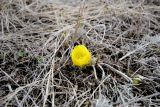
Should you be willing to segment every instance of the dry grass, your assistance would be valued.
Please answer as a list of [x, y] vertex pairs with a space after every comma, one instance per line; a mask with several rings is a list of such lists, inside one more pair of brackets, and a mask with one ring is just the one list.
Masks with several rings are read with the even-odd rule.
[[[160, 24], [160, 0], [88, 0], [64, 3], [57, 0], [53, 2], [52, 0], [0, 0], [0, 73], [0, 105], [6, 107], [10, 106], [29, 107], [91, 107], [123, 107], [156, 106], [160, 106]], [[94, 65], [87, 67], [81, 69], [73, 66], [70, 57], [70, 51], [76, 44], [84, 44], [89, 48], [97, 62]], [[133, 79], [138, 76], [142, 79], [139, 85], [133, 85]]]

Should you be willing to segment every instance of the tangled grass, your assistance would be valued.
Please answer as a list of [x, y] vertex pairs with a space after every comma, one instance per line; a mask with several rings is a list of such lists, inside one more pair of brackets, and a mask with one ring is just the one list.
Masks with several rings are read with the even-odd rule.
[[[48, 107], [52, 106], [59, 107], [123, 107], [129, 106], [130, 107], [151, 106], [155, 107], [160, 105], [160, 0], [96, 0], [72, 1], [68, 2], [55, 0], [0, 0], [0, 73], [0, 105], [7, 107], [11, 106], [26, 107]], [[78, 68], [73, 66], [70, 57], [70, 53], [73, 47], [78, 44], [84, 44], [91, 51], [93, 59], [97, 62], [91, 66], [83, 68]], [[137, 84], [133, 84], [134, 78], [138, 78], [141, 80]]]

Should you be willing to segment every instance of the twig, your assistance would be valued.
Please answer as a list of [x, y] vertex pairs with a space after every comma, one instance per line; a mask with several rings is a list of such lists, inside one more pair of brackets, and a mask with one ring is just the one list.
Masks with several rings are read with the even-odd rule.
[[112, 70], [113, 71], [125, 78], [126, 80], [131, 82], [132, 84], [132, 79], [122, 72], [116, 69], [109, 65], [105, 63], [99, 63], [106, 66]]
[[120, 61], [124, 59], [137, 51], [147, 46], [148, 45], [149, 45], [149, 43], [144, 45], [142, 46], [141, 46], [138, 48], [134, 50], [129, 52], [121, 58], [118, 60]]
[[160, 93], [156, 93], [143, 97], [131, 99], [126, 105], [125, 103], [124, 107], [125, 107], [130, 104], [135, 103], [135, 102], [144, 100], [152, 97], [160, 95]]

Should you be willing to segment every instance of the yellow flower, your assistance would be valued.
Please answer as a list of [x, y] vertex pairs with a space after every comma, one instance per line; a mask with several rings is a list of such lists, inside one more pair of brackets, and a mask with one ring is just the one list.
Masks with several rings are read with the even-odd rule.
[[91, 63], [91, 54], [87, 48], [83, 45], [79, 45], [75, 46], [71, 53], [71, 57], [73, 64], [74, 65], [80, 67], [82, 67]]

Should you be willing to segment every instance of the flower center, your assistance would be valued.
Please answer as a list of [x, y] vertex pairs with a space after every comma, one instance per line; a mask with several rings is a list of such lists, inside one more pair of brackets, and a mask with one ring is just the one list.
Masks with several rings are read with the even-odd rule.
[[78, 53], [77, 56], [78, 59], [81, 59], [86, 55], [82, 53]]

